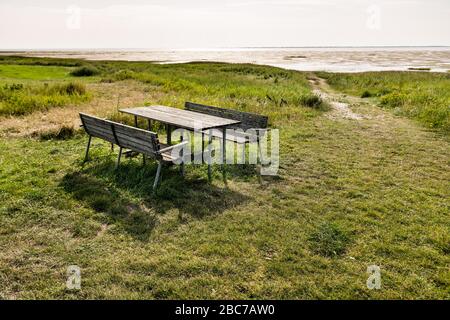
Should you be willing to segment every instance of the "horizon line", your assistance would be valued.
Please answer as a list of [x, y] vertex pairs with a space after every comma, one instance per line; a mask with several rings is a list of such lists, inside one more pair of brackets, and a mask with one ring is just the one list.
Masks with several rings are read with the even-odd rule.
[[69, 48], [59, 48], [55, 47], [51, 48], [50, 47], [44, 48], [0, 48], [0, 52], [36, 51], [51, 51], [92, 50], [196, 50], [200, 51], [205, 50], [232, 49], [293, 49], [322, 48], [450, 48], [450, 45], [375, 45], [363, 46], [353, 45], [347, 46], [344, 45], [340, 46], [247, 46], [225, 47], [200, 47], [196, 48], [182, 47], [147, 48], [107, 47], [91, 47]]

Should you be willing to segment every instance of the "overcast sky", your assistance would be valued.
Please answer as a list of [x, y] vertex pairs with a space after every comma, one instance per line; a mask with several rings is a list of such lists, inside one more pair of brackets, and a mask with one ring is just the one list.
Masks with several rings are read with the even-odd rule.
[[322, 46], [437, 45], [450, 45], [450, 0], [271, 0], [69, 0], [13, 0], [0, 0], [0, 49], [103, 48], [204, 48], [227, 47], [294, 46]]

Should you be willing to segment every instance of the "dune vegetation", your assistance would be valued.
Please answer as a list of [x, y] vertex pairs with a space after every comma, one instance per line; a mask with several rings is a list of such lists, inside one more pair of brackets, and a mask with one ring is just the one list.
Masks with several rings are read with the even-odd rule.
[[[372, 74], [373, 79], [402, 79], [402, 92], [393, 84], [382, 94], [382, 84], [362, 84], [368, 75], [313, 74], [247, 64], [199, 63], [164, 65], [142, 62], [101, 61], [8, 57], [0, 57], [0, 110], [7, 110], [0, 115], [0, 299], [54, 298], [67, 299], [119, 298], [156, 299], [198, 298], [225, 299], [241, 298], [248, 299], [450, 299], [450, 245], [449, 138], [441, 133], [442, 121], [432, 130], [388, 108], [379, 108], [383, 98], [396, 94], [406, 95], [402, 108], [416, 99], [408, 96], [410, 88], [424, 88], [420, 94], [439, 101], [448, 80], [444, 74]], [[131, 123], [131, 118], [118, 113], [117, 108], [155, 104], [162, 104], [181, 108], [187, 100], [268, 115], [270, 127], [280, 129], [280, 169], [277, 177], [264, 177], [261, 185], [252, 165], [231, 166], [227, 186], [222, 182], [219, 167], [213, 170], [213, 182], [208, 184], [205, 166], [187, 165], [185, 178], [181, 178], [176, 167], [165, 168], [158, 192], [151, 192], [156, 166], [152, 160], [143, 165], [140, 157], [124, 159], [118, 170], [113, 169], [118, 150], [97, 139], [92, 140], [91, 162], [82, 163], [87, 137], [79, 126], [78, 111]], [[357, 97], [367, 90], [376, 97], [350, 99], [351, 111], [363, 116], [353, 119], [340, 117], [329, 103], [315, 93], [309, 80], [318, 76], [325, 78], [335, 89]], [[66, 289], [67, 269], [72, 264], [81, 268], [81, 291]], [[370, 290], [366, 285], [370, 265], [381, 267], [381, 290]], [[45, 100], [44, 104], [25, 103], [20, 99]], [[165, 141], [163, 127], [154, 128]], [[74, 72], [85, 67], [96, 72]], [[362, 81], [350, 89], [350, 83]]]
[[34, 85], [18, 83], [5, 84], [0, 87], [0, 115], [22, 115], [34, 112], [40, 110], [40, 111], [47, 110], [54, 107], [60, 107], [69, 104], [78, 104], [81, 102], [89, 100], [89, 96], [86, 93], [86, 89], [84, 84], [75, 82], [67, 82], [63, 83], [51, 84], [46, 83]]
[[414, 72], [364, 72], [366, 73], [346, 74], [319, 73], [325, 78], [332, 87], [340, 91], [365, 98], [374, 97], [377, 103], [381, 107], [391, 109], [395, 114], [409, 117], [417, 120], [427, 127], [440, 130], [450, 133], [450, 74], [442, 73]]

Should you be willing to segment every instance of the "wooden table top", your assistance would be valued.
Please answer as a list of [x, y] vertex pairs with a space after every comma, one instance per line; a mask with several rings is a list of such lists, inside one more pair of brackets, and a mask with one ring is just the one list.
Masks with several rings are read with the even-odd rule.
[[224, 127], [240, 123], [240, 121], [218, 117], [182, 109], [158, 105], [121, 109], [118, 111], [140, 117], [157, 121], [178, 127], [190, 130], [197, 130], [199, 131], [207, 129]]

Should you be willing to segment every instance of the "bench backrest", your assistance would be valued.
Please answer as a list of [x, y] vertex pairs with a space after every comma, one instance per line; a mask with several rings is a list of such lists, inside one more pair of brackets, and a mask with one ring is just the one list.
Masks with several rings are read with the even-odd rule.
[[79, 114], [84, 128], [87, 134], [96, 137], [125, 148], [151, 156], [155, 156], [160, 147], [158, 137], [156, 133], [133, 127], [119, 123], [103, 119], [82, 113]]
[[238, 110], [227, 109], [216, 107], [199, 104], [190, 102], [185, 102], [185, 109], [188, 110], [201, 113], [220, 117], [235, 120], [242, 122], [238, 124], [228, 128], [240, 128], [245, 130], [250, 129], [262, 129], [267, 128], [268, 122], [268, 117], [252, 113], [237, 111]]

